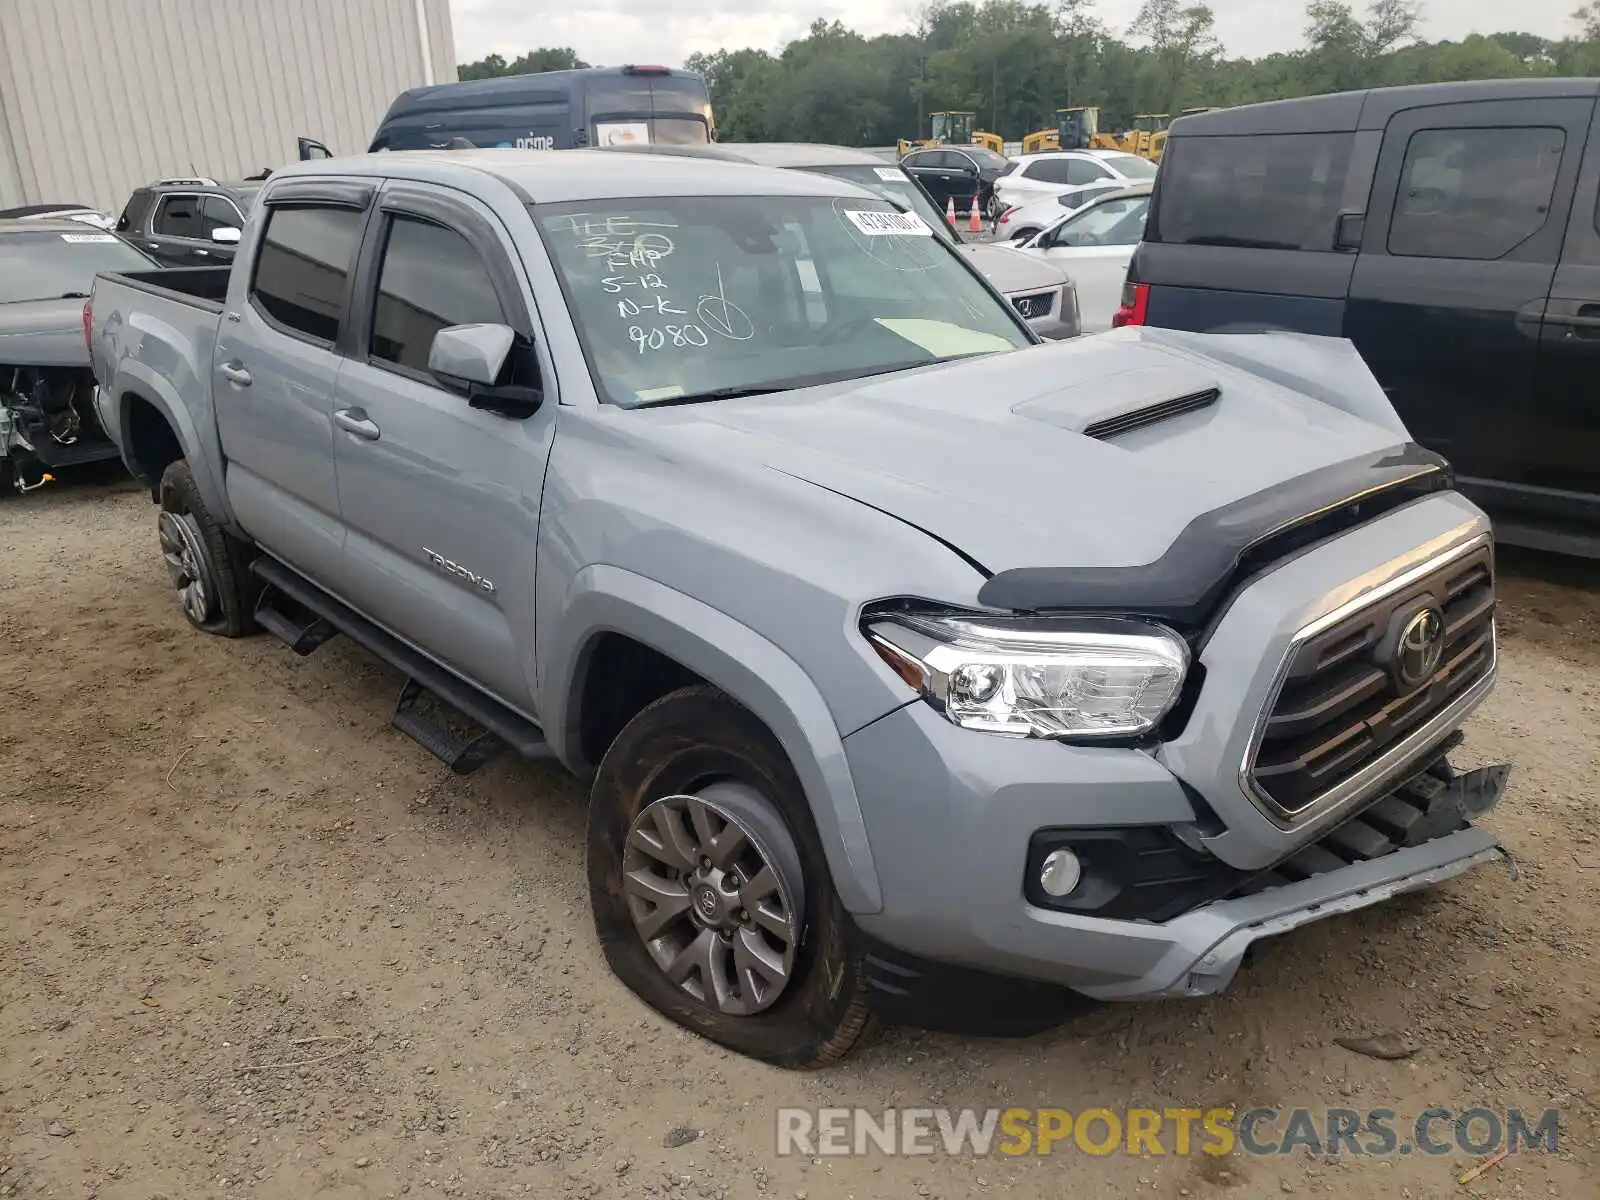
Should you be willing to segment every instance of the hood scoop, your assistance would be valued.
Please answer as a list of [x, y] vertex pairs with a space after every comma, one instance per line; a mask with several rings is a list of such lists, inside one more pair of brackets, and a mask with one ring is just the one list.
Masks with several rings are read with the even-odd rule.
[[1016, 415], [1038, 420], [1103, 442], [1172, 418], [1213, 406], [1220, 397], [1220, 384], [1214, 376], [1189, 364], [1162, 364], [1123, 371], [1030, 399], [1011, 408]]

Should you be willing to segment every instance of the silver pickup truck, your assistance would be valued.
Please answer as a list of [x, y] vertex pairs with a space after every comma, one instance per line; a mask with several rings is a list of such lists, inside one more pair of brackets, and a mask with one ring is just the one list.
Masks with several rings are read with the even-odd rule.
[[1038, 1028], [1082, 1001], [1210, 994], [1225, 987], [1256, 941], [1450, 877], [1502, 854], [1475, 819], [1501, 796], [1505, 766], [1458, 772], [1447, 758], [1496, 674], [1490, 527], [1438, 458], [1417, 448], [1348, 343], [1289, 335], [1207, 336], [1144, 328], [1046, 344], [928, 224], [871, 192], [826, 176], [733, 163], [576, 151], [556, 155], [500, 151], [394, 153], [308, 164], [273, 174], [251, 210], [232, 271], [100, 276], [87, 328], [103, 421], [157, 504], [160, 551], [187, 620], [221, 636], [266, 629], [302, 655], [344, 633], [405, 674], [393, 724], [462, 772], [502, 750], [555, 759], [589, 781], [588, 872], [595, 928], [614, 972], [657, 1011], [724, 1045], [784, 1066], [817, 1066], [848, 1054], [877, 1015], [949, 1027]]

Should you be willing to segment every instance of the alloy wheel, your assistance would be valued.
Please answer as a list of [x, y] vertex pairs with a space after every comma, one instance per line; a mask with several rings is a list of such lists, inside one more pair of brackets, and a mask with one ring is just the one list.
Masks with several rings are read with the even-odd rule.
[[202, 624], [210, 618], [215, 603], [204, 551], [198, 527], [190, 515], [164, 511], [159, 516], [158, 531], [162, 554], [172, 586], [178, 594], [181, 606], [194, 623]]
[[793, 977], [803, 921], [804, 893], [798, 850], [774, 807], [757, 790], [739, 782], [718, 782], [693, 793], [659, 797], [640, 811], [629, 831], [622, 862], [625, 897], [636, 930], [659, 969], [684, 992], [721, 1013], [744, 1017], [766, 1010], [778, 1000]]

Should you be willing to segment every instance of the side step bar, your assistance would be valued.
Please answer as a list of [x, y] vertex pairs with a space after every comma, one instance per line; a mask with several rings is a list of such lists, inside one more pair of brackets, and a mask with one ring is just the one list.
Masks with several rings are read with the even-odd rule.
[[[276, 559], [264, 554], [253, 562], [250, 570], [266, 584], [256, 610], [256, 621], [302, 656], [310, 653], [336, 634], [341, 632], [408, 677], [391, 723], [458, 772], [464, 774], [477, 769], [504, 747], [528, 759], [552, 758], [553, 752], [538, 726], [437, 665]], [[480, 732], [466, 737], [446, 726], [436, 714], [441, 705], [480, 727]]]

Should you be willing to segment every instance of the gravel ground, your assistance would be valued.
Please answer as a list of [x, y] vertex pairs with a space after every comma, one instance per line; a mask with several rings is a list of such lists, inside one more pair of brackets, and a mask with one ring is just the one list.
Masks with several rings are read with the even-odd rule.
[[[801, 1077], [739, 1059], [663, 1023], [608, 975], [590, 931], [581, 863], [582, 792], [555, 768], [505, 762], [458, 780], [386, 724], [400, 680], [343, 641], [301, 661], [267, 637], [231, 643], [191, 633], [164, 587], [150, 505], [130, 484], [62, 485], [0, 507], [0, 1196], [115, 1197], [702, 1197], [1281, 1197], [1594, 1196], [1600, 849], [1591, 781], [1600, 767], [1600, 569], [1503, 555], [1503, 680], [1458, 761], [1515, 760], [1510, 795], [1490, 822], [1518, 859], [1515, 878], [1498, 868], [1281, 938], [1219, 999], [1103, 1009], [1038, 1039], [996, 1042], [890, 1029], [841, 1069]], [[812, 1159], [774, 1156], [774, 1108], [779, 1105], [1385, 1106], [1410, 1116], [1434, 1105], [1562, 1109], [1560, 1151], [1520, 1154], [1463, 1188], [1464, 1155], [1366, 1160], [1131, 1157]], [[1421, 1048], [1403, 1062], [1360, 1057], [1333, 1040], [1395, 1032]]]

